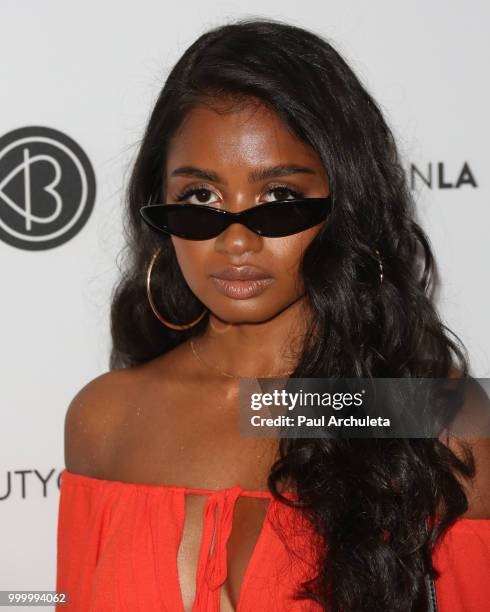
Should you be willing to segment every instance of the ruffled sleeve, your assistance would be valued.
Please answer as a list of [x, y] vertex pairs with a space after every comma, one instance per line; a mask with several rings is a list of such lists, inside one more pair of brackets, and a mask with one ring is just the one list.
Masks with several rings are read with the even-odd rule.
[[75, 612], [88, 610], [84, 607], [92, 598], [91, 589], [99, 552], [99, 545], [109, 518], [104, 510], [102, 500], [103, 496], [97, 494], [93, 487], [76, 484], [64, 470], [61, 476], [57, 531], [57, 539], [56, 590], [67, 592], [70, 602], [70, 606], [57, 606], [55, 610]]
[[485, 612], [490, 610], [490, 520], [476, 519], [459, 519], [448, 531], [434, 551], [433, 556], [433, 563], [442, 575], [435, 581], [438, 607], [440, 612]]
[[182, 612], [176, 560], [184, 513], [184, 495], [174, 488], [149, 485], [139, 485], [95, 478], [63, 470], [61, 475], [57, 535], [57, 565], [56, 590], [68, 593], [70, 605], [56, 607], [56, 612], [104, 612], [111, 610], [138, 612]]

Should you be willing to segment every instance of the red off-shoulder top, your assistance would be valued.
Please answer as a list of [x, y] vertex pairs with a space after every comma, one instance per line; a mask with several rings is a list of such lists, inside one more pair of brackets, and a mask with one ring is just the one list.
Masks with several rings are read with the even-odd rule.
[[[219, 490], [128, 483], [100, 479], [73, 473], [65, 469], [62, 473], [58, 514], [56, 590], [68, 592], [71, 603], [55, 609], [73, 612], [183, 612], [177, 565], [177, 554], [183, 529], [186, 493], [200, 493], [208, 497], [204, 507], [203, 526], [196, 580], [196, 592], [192, 612], [219, 612], [220, 588], [227, 578], [227, 540], [231, 531], [234, 505], [239, 495], [270, 498], [263, 525], [242, 581], [236, 612], [320, 612], [320, 605], [310, 600], [294, 600], [293, 595], [301, 581], [312, 577], [316, 557], [311, 529], [300, 511], [280, 503], [267, 491], [247, 491], [239, 485]], [[439, 612], [490, 612], [490, 520], [459, 519], [450, 529], [434, 551], [433, 562], [442, 574], [435, 584]], [[280, 536], [276, 528], [287, 534], [286, 540]]]

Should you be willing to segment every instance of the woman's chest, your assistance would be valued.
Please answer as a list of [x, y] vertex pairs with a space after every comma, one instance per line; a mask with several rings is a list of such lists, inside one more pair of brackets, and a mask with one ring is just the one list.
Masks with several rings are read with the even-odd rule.
[[236, 496], [232, 495], [222, 495], [216, 499], [198, 494], [187, 493], [185, 497], [177, 557], [178, 574], [183, 606], [186, 612], [192, 611], [198, 588], [219, 589], [220, 611], [227, 612], [236, 611], [245, 577], [254, 570], [254, 566], [267, 537], [269, 526], [267, 517], [270, 499], [243, 495]]
[[[93, 579], [94, 593], [93, 612], [99, 612], [110, 601], [122, 601], [130, 609], [152, 612], [167, 610], [174, 612], [250, 612], [254, 610], [317, 610], [309, 604], [294, 601], [294, 594], [301, 580], [312, 577], [312, 536], [294, 527], [296, 514], [270, 498], [249, 496], [239, 486], [208, 494], [188, 492], [169, 488], [157, 488], [150, 494], [141, 492], [120, 503], [101, 534], [101, 543]], [[286, 532], [281, 537], [277, 529], [277, 518]]]
[[[266, 518], [270, 500], [267, 485], [267, 478], [278, 451], [277, 440], [240, 437], [235, 419], [225, 411], [221, 419], [207, 417], [209, 410], [186, 410], [181, 404], [166, 419], [149, 405], [139, 407], [138, 416], [133, 415], [119, 431], [112, 464], [103, 476], [109, 480], [152, 484], [163, 487], [184, 487], [187, 491], [178, 503], [168, 510], [174, 524], [173, 535], [167, 533], [166, 538], [175, 537], [167, 562], [179, 587], [176, 595], [183, 612], [199, 609], [199, 597], [204, 597], [203, 592], [214, 598], [219, 595], [221, 612], [230, 612], [237, 609], [243, 583], [253, 569], [255, 557], [260, 554], [268, 529]], [[192, 494], [196, 490], [207, 490], [225, 493], [216, 496], [199, 493]], [[237, 494], [236, 484], [240, 490], [258, 492], [256, 496]], [[159, 558], [168, 554], [159, 540]], [[216, 593], [208, 590], [211, 582], [216, 586], [223, 579]]]

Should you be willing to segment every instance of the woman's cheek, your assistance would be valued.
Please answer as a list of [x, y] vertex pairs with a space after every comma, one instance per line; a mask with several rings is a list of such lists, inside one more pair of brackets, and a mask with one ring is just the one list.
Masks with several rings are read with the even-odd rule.
[[184, 277], [191, 288], [204, 281], [207, 274], [205, 270], [207, 257], [209, 249], [205, 243], [206, 241], [189, 241], [176, 237], [172, 237], [178, 263]]

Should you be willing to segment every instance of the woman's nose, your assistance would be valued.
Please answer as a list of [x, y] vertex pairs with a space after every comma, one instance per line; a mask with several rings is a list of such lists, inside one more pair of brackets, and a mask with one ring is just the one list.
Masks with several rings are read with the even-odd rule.
[[263, 242], [263, 238], [241, 223], [232, 223], [220, 234], [215, 239], [215, 248], [218, 252], [235, 255], [241, 255], [247, 252], [257, 252], [262, 249]]

